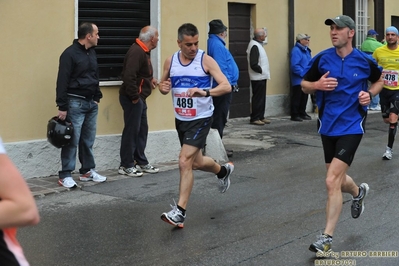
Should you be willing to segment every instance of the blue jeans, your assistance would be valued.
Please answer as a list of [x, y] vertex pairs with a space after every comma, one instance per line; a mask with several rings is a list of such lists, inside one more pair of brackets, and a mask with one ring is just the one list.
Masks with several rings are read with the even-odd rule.
[[370, 103], [369, 108], [376, 108], [378, 106], [380, 98], [378, 93], [377, 95], [375, 95]]
[[62, 147], [61, 152], [62, 169], [59, 173], [59, 178], [71, 177], [71, 173], [75, 170], [76, 162], [76, 154], [78, 149], [78, 154], [81, 165], [79, 172], [83, 174], [90, 170], [95, 168], [95, 163], [93, 153], [93, 146], [96, 136], [96, 132], [98, 109], [98, 105], [92, 100], [89, 101], [85, 99], [76, 97], [68, 97], [68, 102], [67, 118], [71, 121], [74, 128], [73, 136], [69, 145]]

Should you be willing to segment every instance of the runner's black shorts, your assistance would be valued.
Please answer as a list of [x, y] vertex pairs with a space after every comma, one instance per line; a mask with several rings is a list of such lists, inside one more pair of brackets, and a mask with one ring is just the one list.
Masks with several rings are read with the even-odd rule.
[[380, 93], [380, 101], [382, 116], [384, 118], [388, 118], [390, 113], [394, 113], [398, 115], [399, 113], [399, 90], [391, 90], [384, 88], [383, 88]]
[[207, 118], [198, 119], [190, 121], [182, 121], [175, 118], [175, 125], [178, 135], [181, 147], [184, 144], [196, 147], [201, 149], [205, 146], [207, 137], [211, 127], [212, 123], [212, 116]]
[[321, 138], [324, 152], [325, 162], [327, 164], [331, 163], [334, 157], [344, 162], [349, 166], [350, 166], [354, 158], [357, 149], [361, 141], [363, 134], [353, 134], [351, 135], [335, 136], [331, 136], [321, 135]]

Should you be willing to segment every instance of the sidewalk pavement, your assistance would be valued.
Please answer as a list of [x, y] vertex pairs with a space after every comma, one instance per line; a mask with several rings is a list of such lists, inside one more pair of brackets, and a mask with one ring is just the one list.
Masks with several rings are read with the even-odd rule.
[[[79, 180], [79, 174], [75, 172], [72, 176], [75, 181], [78, 185], [78, 188], [69, 189], [58, 185], [58, 176], [41, 177], [33, 178], [25, 179], [34, 197], [43, 197], [50, 194], [58, 193], [66, 191], [78, 189], [99, 184], [91, 181], [83, 182]], [[125, 175], [121, 175], [118, 173], [118, 169], [111, 169], [106, 171], [99, 171], [100, 174], [107, 177], [107, 182], [111, 182], [125, 179], [130, 178], [141, 178], [139, 177], [130, 177]], [[168, 162], [155, 165], [160, 168], [160, 172], [174, 169], [178, 168], [178, 162], [177, 161], [173, 162]], [[151, 175], [153, 174], [144, 173], [144, 175]], [[159, 172], [155, 174], [160, 174]]]
[[[258, 149], [267, 149], [274, 146], [273, 139], [269, 137], [270, 133], [270, 128], [282, 123], [299, 123], [290, 121], [290, 116], [284, 116], [282, 117], [267, 117], [273, 122], [269, 125], [258, 126], [260, 125], [253, 125], [249, 123], [249, 118], [237, 118], [229, 119], [224, 131], [223, 143], [224, 143], [226, 149], [231, 149], [235, 152], [246, 151], [250, 151]], [[79, 181], [79, 174], [75, 173], [72, 177], [78, 185], [78, 188], [70, 189], [58, 185], [58, 177], [57, 175], [46, 177], [38, 177], [26, 179], [26, 181], [32, 192], [35, 197], [43, 197], [50, 194], [62, 192], [100, 184], [92, 181], [86, 182]], [[118, 174], [117, 168], [98, 172], [107, 177], [107, 182], [112, 182], [129, 178], [133, 178], [128, 176]], [[156, 175], [162, 174], [162, 172], [178, 168], [178, 157], [175, 161], [160, 163], [154, 165], [161, 170]], [[314, 120], [317, 118], [317, 114], [310, 114]], [[151, 175], [153, 174], [144, 173], [144, 175]], [[306, 123], [305, 121], [301, 123]]]

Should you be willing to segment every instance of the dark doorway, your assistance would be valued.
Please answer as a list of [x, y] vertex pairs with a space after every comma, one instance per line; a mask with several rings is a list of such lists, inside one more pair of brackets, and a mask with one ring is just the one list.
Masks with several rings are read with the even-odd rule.
[[229, 31], [229, 49], [233, 56], [239, 68], [239, 76], [238, 85], [240, 89], [238, 93], [233, 93], [232, 104], [231, 102], [229, 118], [246, 117], [250, 116], [250, 82], [248, 72], [248, 67], [246, 50], [250, 39], [250, 16], [251, 4], [228, 3]]
[[391, 16], [391, 25], [397, 27], [395, 28], [399, 28], [399, 16]]

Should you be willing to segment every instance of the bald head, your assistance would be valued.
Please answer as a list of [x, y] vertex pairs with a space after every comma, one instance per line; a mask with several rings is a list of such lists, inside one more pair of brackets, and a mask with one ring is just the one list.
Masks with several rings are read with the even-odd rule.
[[259, 37], [265, 36], [266, 38], [266, 33], [264, 29], [262, 28], [257, 28], [256, 30], [255, 28], [254, 35], [256, 38]]
[[142, 28], [139, 35], [139, 40], [143, 42], [147, 47], [150, 51], [151, 50], [157, 47], [158, 39], [159, 36], [158, 31], [157, 29], [151, 26], [146, 26]]
[[267, 36], [266, 35], [266, 31], [262, 28], [257, 28], [256, 30], [255, 28], [254, 34], [254, 38], [258, 41], [263, 42]]

